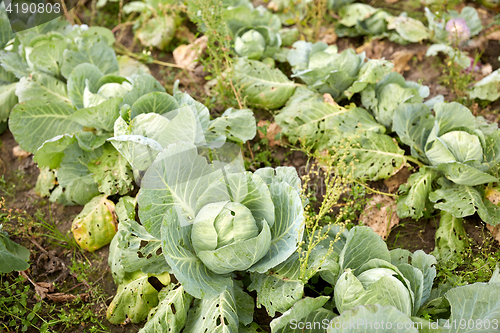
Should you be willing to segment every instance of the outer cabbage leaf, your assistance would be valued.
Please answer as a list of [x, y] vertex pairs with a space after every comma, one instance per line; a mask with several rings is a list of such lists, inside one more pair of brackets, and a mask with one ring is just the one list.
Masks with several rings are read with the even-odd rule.
[[[327, 330], [327, 333], [352, 333], [359, 332], [359, 329], [369, 330], [370, 333], [388, 333], [394, 331], [394, 327], [389, 329], [386, 325], [377, 329], [367, 325], [370, 323], [380, 323], [382, 319], [385, 323], [401, 323], [403, 328], [397, 331], [401, 333], [417, 333], [419, 332], [409, 317], [392, 306], [384, 306], [377, 304], [372, 305], [363, 305], [344, 312], [340, 316], [333, 318]], [[362, 320], [366, 325], [359, 327], [357, 325], [353, 328], [349, 328], [349, 323], [357, 322]]]
[[9, 239], [7, 233], [2, 231], [1, 224], [0, 227], [0, 273], [8, 273], [12, 271], [23, 271], [29, 268], [30, 265], [26, 262], [29, 260], [30, 254], [29, 250], [22, 246], [16, 243]]
[[255, 119], [253, 113], [250, 109], [244, 109], [240, 110], [229, 108], [219, 117], [211, 121], [207, 131], [222, 135], [236, 142], [243, 143], [254, 138], [256, 131]]
[[80, 64], [87, 63], [92, 64], [99, 68], [100, 71], [105, 74], [117, 73], [119, 69], [115, 53], [112, 47], [108, 46], [106, 38], [99, 35], [92, 38], [79, 39], [75, 40], [75, 43], [73, 47], [64, 51], [64, 60], [61, 69], [61, 74], [68, 79], [73, 69]]
[[129, 165], [125, 158], [115, 149], [108, 142], [103, 148], [103, 152], [101, 156], [95, 160], [90, 161], [88, 165], [87, 164], [89, 170], [93, 175], [94, 180], [99, 184], [99, 191], [107, 195], [113, 195], [115, 194], [124, 195], [133, 189], [133, 175]]
[[11, 110], [18, 102], [18, 98], [16, 95], [16, 89], [17, 83], [12, 83], [7, 85], [0, 85], [0, 122], [6, 122], [10, 114]]
[[112, 98], [94, 107], [85, 108], [78, 110], [71, 115], [70, 119], [86, 127], [105, 130], [106, 131], [112, 132], [114, 128], [115, 121], [119, 116], [119, 109], [118, 107], [122, 100], [121, 98]]
[[54, 40], [35, 47], [32, 50], [28, 57], [36, 70], [40, 70], [41, 71], [57, 77], [61, 75], [61, 66], [63, 62], [63, 53], [67, 46], [67, 42], [63, 40]]
[[77, 123], [70, 120], [69, 117], [75, 110], [66, 103], [57, 102], [43, 103], [35, 99], [16, 105], [13, 109], [9, 121], [9, 127], [16, 140], [24, 150], [34, 153], [45, 141], [62, 134], [70, 134], [81, 130], [82, 126]]
[[298, 244], [302, 239], [304, 228], [304, 219], [302, 202], [299, 194], [296, 189], [287, 183], [271, 183], [269, 188], [275, 209], [275, 220], [274, 224], [271, 228], [271, 242], [270, 249], [262, 259], [249, 269], [249, 271], [263, 273], [284, 261], [297, 250]]
[[82, 248], [90, 252], [92, 252], [110, 243], [116, 233], [116, 225], [115, 206], [113, 202], [107, 199], [108, 198], [104, 195], [94, 197], [89, 203], [87, 203], [79, 215], [74, 220], [71, 228], [76, 241]]
[[126, 104], [132, 107], [136, 101], [142, 96], [148, 93], [153, 92], [165, 92], [165, 88], [153, 77], [149, 74], [141, 74], [139, 75], [135, 75], [131, 77], [130, 82], [132, 83], [133, 89], [124, 96], [122, 104]]
[[418, 220], [425, 214], [427, 217], [433, 210], [433, 206], [427, 197], [432, 190], [432, 183], [438, 176], [437, 171], [423, 167], [418, 172], [411, 175], [408, 180], [407, 184], [403, 185], [399, 190], [400, 194], [397, 201], [397, 213], [400, 218], [412, 217], [414, 219]]
[[440, 184], [441, 188], [429, 194], [429, 199], [435, 203], [435, 207], [450, 213], [455, 217], [460, 218], [472, 215], [477, 212], [483, 221], [494, 226], [500, 222], [500, 210], [488, 200], [483, 201], [481, 193], [474, 187], [463, 185], [456, 185], [441, 178], [437, 181]]
[[188, 318], [186, 326], [183, 332], [187, 333], [218, 332], [237, 333], [239, 321], [235, 299], [231, 285], [228, 285], [228, 289], [224, 290], [218, 295], [200, 300], [197, 299], [188, 314]]
[[303, 319], [308, 317], [310, 314], [319, 309], [329, 300], [330, 296], [321, 296], [316, 298], [307, 297], [300, 300], [293, 305], [290, 309], [285, 312], [279, 317], [271, 321], [270, 327], [272, 333], [281, 332], [287, 331], [288, 327], [292, 320], [299, 321]]
[[51, 169], [56, 169], [59, 167], [64, 156], [64, 151], [67, 147], [76, 142], [76, 137], [72, 134], [62, 134], [64, 135], [59, 135], [49, 140], [45, 141], [41, 147], [37, 150], [32, 160], [37, 163], [40, 168], [44, 167], [48, 167]]
[[[454, 288], [447, 292], [445, 296], [451, 306], [451, 316], [448, 322], [445, 319], [440, 322], [445, 328], [449, 328], [445, 332], [492, 332], [491, 328], [485, 328], [486, 321], [490, 322], [493, 326], [495, 321], [500, 321], [500, 283], [476, 283], [469, 285]], [[475, 322], [479, 319], [483, 324], [481, 328], [476, 326], [477, 328], [472, 330], [468, 327], [464, 327], [460, 325], [453, 325], [454, 321], [458, 323], [463, 322], [469, 323], [470, 319]], [[446, 323], [452, 327], [445, 327]]]
[[[187, 293], [181, 285], [179, 287], [168, 292], [160, 302], [156, 308], [152, 309], [149, 313], [147, 322], [143, 328], [138, 333], [179, 333], [184, 327], [187, 319], [188, 313], [192, 299], [192, 296]], [[159, 295], [160, 297], [163, 293], [163, 290]]]
[[[354, 161], [354, 167], [353, 172], [355, 177], [360, 178], [365, 178], [372, 180], [386, 179], [397, 173], [406, 162], [403, 149], [399, 148], [395, 140], [388, 136], [388, 135], [370, 132], [362, 132], [351, 137], [351, 147], [340, 149], [342, 151], [347, 148], [348, 154], [345, 161], [348, 165], [350, 161]], [[346, 171], [350, 172], [351, 168]]]
[[198, 199], [208, 186], [221, 176], [222, 172], [213, 168], [203, 157], [199, 156], [196, 148], [193, 144], [186, 142], [180, 142], [167, 148], [158, 155], [155, 161], [147, 171], [142, 181], [141, 188], [138, 198], [139, 208], [139, 215], [142, 223], [153, 236], [159, 238], [159, 228], [166, 212], [175, 206], [180, 216], [182, 226], [193, 222], [196, 215], [196, 204]]
[[252, 283], [249, 285], [248, 290], [257, 292], [257, 307], [260, 308], [263, 304], [271, 318], [275, 316], [276, 311], [283, 313], [289, 309], [299, 300], [303, 297], [304, 289], [304, 283], [299, 279], [300, 271], [297, 252], [284, 262], [275, 267], [272, 271], [265, 274], [251, 273]]
[[371, 228], [362, 226], [355, 226], [347, 234], [346, 242], [340, 254], [339, 263], [341, 267], [341, 272], [348, 268], [352, 269], [356, 275], [360, 272], [360, 267], [372, 259], [381, 259], [390, 262], [391, 256], [386, 244], [379, 235], [376, 234]]
[[477, 98], [490, 101], [494, 101], [500, 98], [500, 70], [496, 70], [478, 82], [474, 85], [469, 93], [471, 98]]
[[265, 64], [255, 60], [249, 60], [244, 58], [240, 58], [234, 68], [235, 81], [237, 88], [241, 90], [243, 96], [250, 105], [270, 109], [276, 109], [284, 105], [293, 93], [295, 89], [295, 84], [291, 81], [278, 69], [273, 69]]
[[131, 112], [130, 117], [131, 120], [140, 114], [147, 113], [155, 113], [161, 115], [179, 108], [179, 104], [176, 99], [172, 96], [164, 92], [155, 91], [145, 94], [135, 101], [131, 108]]
[[444, 211], [441, 213], [441, 217], [438, 230], [436, 231], [435, 240], [436, 246], [432, 253], [436, 258], [440, 264], [452, 269], [458, 266], [460, 255], [465, 249], [467, 245], [467, 235], [463, 225], [463, 219], [454, 217], [451, 213]]
[[[117, 293], [108, 308], [106, 316], [109, 321], [114, 324], [123, 324], [128, 318], [133, 323], [138, 323], [146, 319], [150, 310], [158, 305], [158, 292], [149, 281], [150, 275], [140, 272], [136, 272], [126, 276], [124, 282], [118, 286]], [[166, 285], [170, 283], [170, 278], [168, 274], [156, 277], [162, 284]]]
[[[47, 74], [40, 72], [34, 72], [32, 75], [23, 77], [21, 79], [18, 83], [16, 89], [16, 94], [18, 97], [20, 102], [24, 102], [30, 100], [38, 100], [40, 99], [50, 101], [51, 103], [55, 102], [60, 103], [71, 103], [70, 99], [68, 98], [66, 85], [61, 81]], [[40, 101], [37, 102], [41, 104]]]
[[434, 118], [430, 112], [429, 108], [423, 104], [419, 103], [412, 104], [410, 103], [403, 103], [394, 110], [393, 125], [393, 129], [398, 135], [401, 141], [405, 144], [411, 147], [412, 156], [422, 159], [425, 162], [427, 162], [424, 151], [425, 144], [430, 131], [434, 125]]

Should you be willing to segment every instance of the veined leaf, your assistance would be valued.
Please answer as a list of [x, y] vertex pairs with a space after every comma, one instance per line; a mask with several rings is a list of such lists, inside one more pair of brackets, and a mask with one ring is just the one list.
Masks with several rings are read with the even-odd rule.
[[55, 40], [43, 44], [39, 46], [34, 47], [32, 51], [29, 55], [29, 59], [33, 64], [35, 69], [36, 69], [54, 76], [59, 76], [61, 71], [61, 67], [63, 60], [63, 53], [67, 46], [67, 42], [63, 40]]
[[93, 93], [97, 92], [98, 88], [97, 84], [101, 77], [105, 76], [104, 75], [99, 68], [91, 64], [87, 63], [83, 63], [75, 67], [71, 72], [70, 76], [68, 77], [67, 84], [68, 95], [74, 105], [79, 109], [84, 107], [84, 93], [86, 87]]
[[195, 302], [188, 314], [187, 324], [183, 332], [188, 333], [218, 332], [223, 333], [238, 333], [238, 323], [239, 325], [237, 310], [234, 296], [232, 291], [232, 287], [228, 284], [228, 289], [223, 291], [218, 295], [212, 297], [199, 300], [195, 300]]
[[287, 328], [292, 320], [299, 321], [303, 319], [308, 317], [311, 313], [320, 308], [329, 300], [330, 296], [322, 296], [315, 298], [307, 297], [296, 302], [290, 309], [285, 312], [279, 317], [271, 321], [270, 327], [271, 327], [271, 333], [284, 332], [288, 331]]
[[358, 178], [365, 178], [372, 180], [387, 179], [396, 173], [406, 162], [403, 149], [399, 148], [395, 140], [388, 136], [388, 135], [370, 132], [366, 132], [354, 136], [353, 140], [352, 147], [348, 147], [348, 155], [346, 161], [348, 165], [350, 161], [354, 161], [354, 176]]
[[[23, 102], [35, 99], [35, 100], [44, 99], [51, 102], [64, 102], [69, 104], [71, 102], [67, 94], [66, 85], [61, 81], [47, 74], [40, 72], [35, 72], [30, 76], [22, 77], [17, 85], [16, 94], [19, 98], [19, 102]], [[39, 101], [38, 101], [39, 104], [43, 104]]]
[[[428, 168], [421, 168], [418, 173], [412, 174], [408, 180], [406, 187], [405, 192], [400, 195], [397, 202], [397, 213], [400, 218], [412, 217], [412, 218], [417, 220], [421, 218], [424, 214], [428, 215], [432, 212], [433, 208], [428, 198], [429, 193], [432, 191], [432, 183], [438, 176], [437, 172]], [[409, 191], [407, 187], [411, 187]]]
[[172, 96], [164, 92], [155, 91], [145, 94], [135, 101], [131, 108], [132, 111], [130, 115], [130, 119], [134, 118], [138, 115], [148, 113], [155, 113], [161, 115], [166, 113], [177, 109], [180, 107], [176, 99]]
[[476, 283], [469, 285], [454, 288], [447, 292], [445, 296], [451, 306], [451, 316], [446, 326], [446, 321], [440, 323], [447, 329], [446, 332], [460, 333], [471, 332], [471, 328], [467, 327], [463, 328], [463, 325], [453, 325], [454, 322], [465, 322], [481, 320], [483, 324], [484, 330], [478, 328], [472, 331], [483, 332], [492, 330], [488, 328], [484, 325], [488, 322], [493, 323], [500, 321], [500, 283]]
[[278, 69], [272, 69], [267, 65], [258, 61], [240, 58], [234, 68], [234, 72], [237, 88], [242, 90], [242, 95], [250, 105], [270, 109], [276, 109], [284, 105], [292, 95], [295, 89], [295, 84], [291, 81]]
[[256, 131], [255, 119], [253, 113], [250, 109], [241, 109], [241, 110], [229, 108], [219, 117], [211, 121], [209, 126], [207, 132], [211, 132], [215, 135], [222, 135], [234, 141], [243, 143], [254, 138]]
[[271, 318], [274, 317], [276, 311], [283, 313], [289, 309], [299, 300], [303, 297], [304, 289], [304, 284], [299, 278], [300, 271], [298, 257], [296, 252], [284, 262], [275, 267], [272, 271], [265, 274], [253, 273], [251, 275], [252, 282], [247, 290], [257, 292], [257, 307], [260, 308], [263, 304]]
[[82, 126], [70, 120], [69, 117], [75, 110], [67, 104], [59, 102], [51, 102], [41, 103], [40, 100], [33, 99], [15, 106], [12, 111], [9, 121], [9, 127], [14, 136], [23, 149], [33, 153], [46, 141], [58, 135], [65, 134], [71, 134], [82, 129]]
[[360, 267], [372, 259], [380, 259], [391, 262], [390, 254], [385, 243], [380, 236], [375, 233], [371, 228], [359, 226], [351, 229], [348, 233], [346, 242], [339, 258], [339, 263], [341, 267], [341, 271], [343, 271], [347, 268], [354, 270], [355, 274], [359, 274]]
[[[333, 318], [327, 330], [327, 333], [352, 333], [359, 332], [359, 329], [363, 329], [368, 330], [372, 333], [388, 333], [394, 331], [394, 327], [390, 328], [387, 327], [388, 325], [381, 327], [377, 330], [367, 323], [380, 323], [382, 319], [386, 322], [402, 324], [402, 328], [398, 329], [398, 333], [417, 333], [419, 332], [409, 317], [392, 306], [384, 306], [377, 304], [373, 305], [363, 305], [347, 311], [343, 312], [340, 316]], [[357, 322], [361, 320], [368, 325], [361, 325], [358, 330], [358, 326], [350, 327], [349, 323]]]
[[459, 262], [460, 255], [466, 247], [467, 243], [467, 235], [463, 225], [463, 219], [455, 217], [451, 214], [445, 211], [442, 211], [438, 230], [436, 231], [435, 240], [435, 248], [432, 253], [436, 258], [440, 264], [445, 265], [451, 269], [455, 268]]
[[153, 77], [149, 74], [141, 74], [132, 76], [131, 80], [133, 89], [129, 92], [123, 97], [123, 104], [127, 104], [132, 107], [136, 101], [142, 96], [147, 94], [151, 92], [161, 92], [165, 93], [165, 88]]
[[132, 171], [128, 163], [125, 159], [111, 144], [108, 143], [103, 146], [103, 152], [101, 156], [96, 159], [89, 162], [87, 166], [89, 170], [92, 174], [94, 179], [99, 185], [99, 191], [109, 196], [115, 194], [124, 195], [133, 189], [133, 178]]
[[222, 175], [221, 170], [216, 170], [203, 157], [199, 156], [195, 145], [187, 142], [181, 142], [174, 145], [169, 146], [158, 155], [155, 161], [147, 171], [142, 181], [141, 188], [138, 198], [139, 208], [139, 215], [142, 223], [153, 236], [159, 238], [159, 227], [166, 212], [173, 207], [179, 213], [182, 225], [191, 224], [196, 215], [195, 209], [197, 200], [210, 184]]
[[[118, 286], [117, 293], [108, 308], [106, 316], [109, 321], [114, 324], [123, 324], [128, 319], [134, 323], [139, 323], [145, 319], [151, 309], [157, 306], [158, 302], [158, 292], [149, 281], [150, 275], [141, 272], [137, 272], [129, 275], [123, 283]], [[170, 279], [168, 274], [156, 277], [162, 284], [170, 284]]]
[[[471, 166], [464, 163], [454, 162], [450, 162], [448, 163], [443, 163], [438, 165], [438, 170], [442, 171], [445, 176], [456, 184], [462, 185], [475, 186], [488, 183], [500, 181], [495, 177], [489, 174], [482, 172], [476, 168]], [[466, 148], [470, 148], [467, 145]]]
[[26, 62], [17, 52], [9, 52], [0, 50], [0, 63], [4, 70], [13, 74], [19, 79], [29, 75], [30, 71]]
[[179, 333], [184, 328], [188, 314], [188, 312], [192, 298], [192, 296], [188, 294], [182, 286], [168, 292], [163, 299], [160, 299], [160, 302], [156, 308], [151, 310], [148, 316], [148, 320], [144, 327], [138, 333]]
[[118, 63], [116, 59], [116, 55], [113, 49], [107, 45], [107, 41], [101, 36], [95, 36], [97, 37], [76, 40], [76, 45], [71, 49], [66, 49], [64, 52], [64, 60], [61, 69], [61, 74], [68, 79], [73, 69], [79, 65], [84, 63], [88, 63], [96, 66], [102, 73], [107, 74], [117, 73], [119, 70]]
[[271, 229], [271, 233], [272, 239], [269, 251], [263, 258], [249, 269], [249, 271], [263, 273], [281, 263], [291, 256], [296, 251], [298, 244], [302, 239], [304, 228], [304, 219], [302, 202], [298, 192], [292, 186], [287, 183], [271, 183], [269, 188], [275, 209], [275, 222]]
[[12, 83], [7, 85], [0, 85], [0, 122], [6, 122], [9, 117], [11, 110], [18, 102], [18, 98], [16, 95], [16, 89], [17, 83]]
[[22, 246], [10, 240], [6, 232], [2, 232], [0, 224], [0, 273], [8, 273], [12, 271], [23, 271], [29, 268], [30, 265], [26, 262], [29, 260], [30, 254], [29, 250]]
[[70, 119], [86, 127], [105, 130], [109, 132], [113, 131], [115, 122], [119, 115], [119, 109], [118, 107], [122, 100], [121, 98], [112, 98], [105, 101], [97, 106], [93, 107], [85, 108], [78, 110], [71, 115]]
[[64, 156], [64, 151], [69, 145], [73, 144], [77, 140], [73, 134], [62, 134], [64, 135], [59, 135], [51, 139], [44, 142], [40, 148], [36, 152], [33, 161], [37, 163], [39, 168], [48, 167], [51, 169], [56, 169], [59, 167], [62, 160]]
[[437, 181], [440, 184], [441, 188], [429, 194], [429, 199], [435, 203], [435, 207], [450, 213], [455, 217], [460, 218], [472, 215], [477, 212], [483, 221], [494, 226], [498, 224], [500, 220], [500, 210], [489, 201], [483, 202], [481, 193], [473, 187], [464, 185], [456, 185], [441, 178]]
[[431, 114], [429, 108], [423, 104], [419, 103], [405, 103], [400, 105], [394, 110], [393, 129], [398, 135], [401, 141], [405, 144], [411, 147], [412, 156], [419, 158], [426, 162], [427, 162], [424, 151], [426, 141], [430, 131], [434, 125], [434, 118]]
[[84, 249], [90, 252], [92, 252], [110, 243], [116, 233], [116, 217], [114, 212], [115, 206], [113, 202], [107, 199], [108, 198], [104, 195], [94, 197], [88, 204], [87, 202], [80, 214], [73, 221], [71, 229], [77, 243]]

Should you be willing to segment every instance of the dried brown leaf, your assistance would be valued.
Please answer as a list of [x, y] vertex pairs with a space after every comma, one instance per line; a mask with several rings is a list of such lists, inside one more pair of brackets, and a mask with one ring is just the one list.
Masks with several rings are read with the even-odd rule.
[[260, 139], [267, 138], [269, 142], [270, 147], [273, 147], [277, 145], [282, 145], [282, 143], [281, 139], [276, 140], [276, 136], [280, 133], [281, 133], [281, 129], [279, 125], [275, 122], [271, 123], [269, 121], [265, 120], [260, 120], [257, 125], [259, 127], [267, 127], [266, 134], [266, 135], [260, 130], [258, 130], [258, 134]]
[[400, 220], [396, 213], [397, 206], [395, 201], [392, 197], [376, 194], [365, 207], [364, 211], [359, 220], [365, 225], [370, 227], [385, 240], [387, 237], [391, 229], [398, 224]]
[[13, 155], [16, 157], [22, 158], [23, 159], [31, 155], [32, 154], [24, 150], [18, 145], [13, 148]]
[[400, 73], [404, 73], [406, 71], [410, 70], [411, 67], [407, 64], [412, 58], [415, 54], [414, 52], [406, 50], [400, 50], [395, 52], [394, 52], [391, 57], [393, 61], [394, 67], [393, 66], [393, 71]]
[[196, 61], [198, 58], [207, 47], [208, 37], [206, 36], [202, 36], [189, 45], [180, 45], [173, 51], [173, 55], [175, 63], [180, 66], [191, 71], [195, 69], [197, 65]]

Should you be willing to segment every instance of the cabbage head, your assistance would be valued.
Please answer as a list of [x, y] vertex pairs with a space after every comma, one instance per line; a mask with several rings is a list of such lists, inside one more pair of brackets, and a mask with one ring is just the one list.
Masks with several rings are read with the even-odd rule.
[[241, 57], [247, 57], [250, 59], [254, 59], [259, 60], [262, 56], [266, 47], [266, 41], [264, 37], [257, 30], [251, 29], [236, 38], [235, 44], [234, 48], [236, 53]]

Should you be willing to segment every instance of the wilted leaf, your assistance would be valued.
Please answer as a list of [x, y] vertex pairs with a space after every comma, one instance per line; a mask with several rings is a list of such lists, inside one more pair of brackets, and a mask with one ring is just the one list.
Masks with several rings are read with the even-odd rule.
[[175, 63], [189, 70], [194, 70], [197, 64], [196, 61], [206, 48], [207, 47], [208, 37], [206, 36], [202, 36], [189, 45], [180, 45], [173, 51], [173, 55]]
[[388, 196], [377, 194], [375, 194], [366, 206], [360, 218], [360, 222], [370, 227], [380, 236], [384, 239], [386, 239], [391, 229], [399, 223], [399, 218], [396, 213], [396, 203], [394, 199]]
[[72, 231], [76, 241], [82, 248], [90, 252], [92, 252], [110, 243], [116, 233], [116, 225], [115, 206], [113, 202], [107, 199], [105, 195], [95, 197], [84, 206], [83, 210], [75, 219], [72, 224]]

